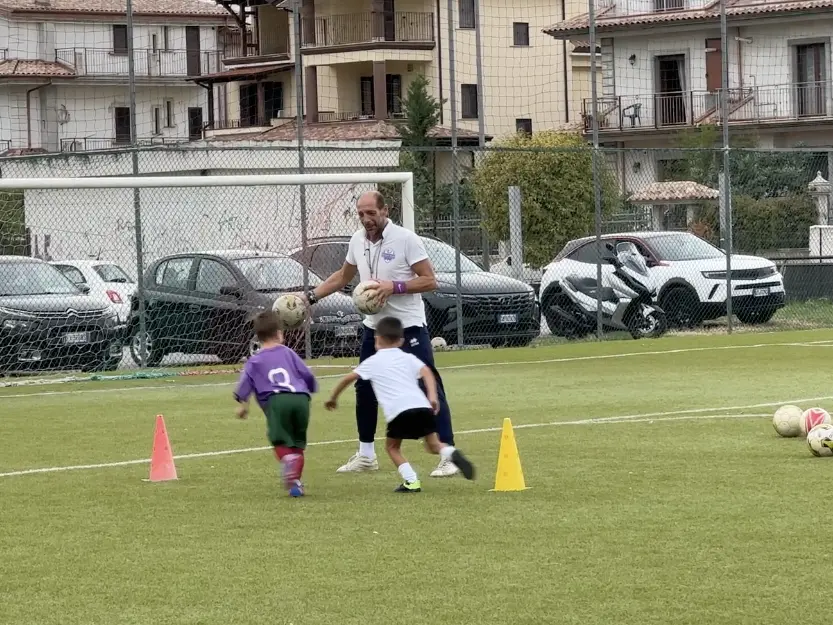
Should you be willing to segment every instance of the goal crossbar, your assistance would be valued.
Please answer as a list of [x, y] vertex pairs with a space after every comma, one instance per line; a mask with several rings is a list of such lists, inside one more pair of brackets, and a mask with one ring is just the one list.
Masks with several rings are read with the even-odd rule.
[[206, 187], [255, 186], [320, 185], [333, 184], [384, 183], [400, 183], [402, 187], [402, 212], [403, 226], [415, 232], [414, 184], [412, 172], [368, 172], [362, 173], [261, 174], [239, 175], [188, 176], [93, 177], [63, 178], [0, 178], [0, 190], [51, 189], [113, 189]]

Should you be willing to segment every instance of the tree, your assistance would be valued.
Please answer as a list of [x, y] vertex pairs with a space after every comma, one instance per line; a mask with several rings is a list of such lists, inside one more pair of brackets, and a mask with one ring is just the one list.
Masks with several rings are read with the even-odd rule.
[[[591, 150], [584, 138], [576, 133], [545, 131], [530, 135], [521, 133], [497, 143], [470, 178], [476, 199], [484, 207], [486, 215], [486, 228], [490, 236], [500, 240], [509, 240], [508, 189], [511, 185], [521, 187], [523, 212], [523, 233], [525, 261], [536, 266], [542, 266], [552, 260], [555, 255], [569, 240], [590, 234], [594, 230], [595, 218], [595, 198]], [[600, 155], [599, 161], [601, 175], [603, 215], [610, 214], [619, 201], [613, 178]]]

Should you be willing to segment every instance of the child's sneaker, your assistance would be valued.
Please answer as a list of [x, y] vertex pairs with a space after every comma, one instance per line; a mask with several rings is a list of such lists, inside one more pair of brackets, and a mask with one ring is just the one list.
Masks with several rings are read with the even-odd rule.
[[289, 489], [289, 495], [292, 497], [300, 497], [304, 496], [304, 489], [302, 484], [300, 480], [295, 480], [294, 484], [291, 485]]
[[472, 480], [474, 478], [475, 470], [473, 464], [458, 450], [456, 448], [451, 457], [453, 464], [458, 467], [466, 479]]
[[397, 487], [394, 492], [401, 492], [410, 493], [421, 492], [421, 484], [419, 480], [412, 482], [405, 482]]

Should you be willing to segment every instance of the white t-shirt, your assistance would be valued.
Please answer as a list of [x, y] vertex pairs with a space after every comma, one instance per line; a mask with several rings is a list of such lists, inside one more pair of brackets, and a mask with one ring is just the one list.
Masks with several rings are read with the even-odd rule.
[[[358, 231], [351, 237], [346, 258], [346, 262], [357, 267], [360, 280], [408, 281], [417, 277], [412, 269], [413, 265], [428, 258], [422, 239], [414, 232], [393, 223], [389, 220], [379, 241], [374, 244], [367, 239], [364, 229]], [[417, 293], [392, 294], [382, 310], [375, 315], [367, 315], [364, 322], [367, 327], [374, 329], [377, 320], [389, 316], [399, 319], [405, 327], [420, 327], [426, 324], [425, 312], [421, 294]]]
[[375, 395], [388, 423], [404, 411], [419, 408], [431, 408], [430, 402], [418, 384], [421, 369], [426, 365], [413, 355], [398, 348], [386, 348], [378, 351], [372, 356], [360, 363], [354, 371], [362, 380], [370, 381]]

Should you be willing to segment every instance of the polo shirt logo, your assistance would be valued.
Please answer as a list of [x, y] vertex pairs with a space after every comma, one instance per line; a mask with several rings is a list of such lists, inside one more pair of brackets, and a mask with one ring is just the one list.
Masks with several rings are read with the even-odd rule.
[[382, 257], [386, 263], [389, 263], [395, 259], [395, 255], [394, 251], [390, 248], [385, 248], [382, 252]]

